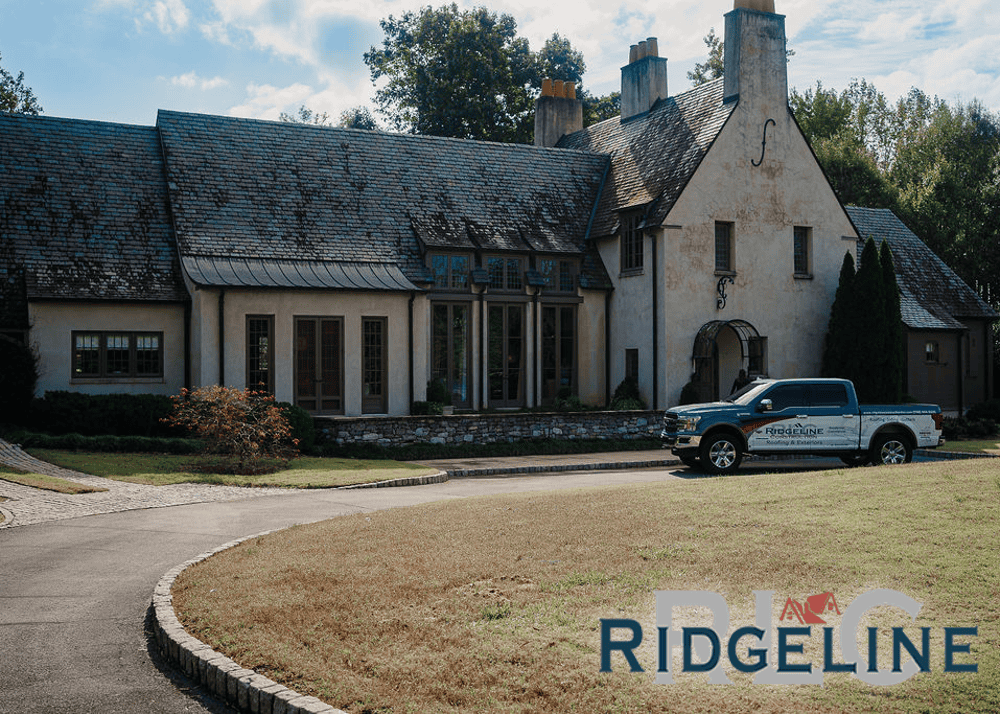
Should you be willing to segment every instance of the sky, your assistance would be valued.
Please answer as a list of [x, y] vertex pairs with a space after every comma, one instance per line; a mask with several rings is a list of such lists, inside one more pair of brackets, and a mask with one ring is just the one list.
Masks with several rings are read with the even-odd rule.
[[[15, 75], [22, 71], [46, 115], [154, 126], [158, 109], [269, 119], [305, 106], [336, 118], [347, 108], [372, 105], [375, 88], [362, 54], [383, 40], [379, 20], [442, 2], [407, 0], [0, 0], [0, 66]], [[789, 85], [803, 92], [820, 81], [825, 88], [845, 89], [855, 77], [869, 80], [892, 101], [914, 87], [951, 102], [978, 99], [994, 112], [1000, 109], [1000, 12], [991, 0], [866, 0], [776, 0], [776, 12], [785, 15], [788, 45], [795, 53], [789, 64]], [[691, 87], [686, 73], [708, 55], [703, 39], [713, 27], [722, 36], [725, 13], [733, 8], [733, 0], [668, 0], [617, 3], [606, 0], [492, 0], [464, 2], [459, 7], [484, 5], [494, 12], [511, 14], [534, 51], [557, 32], [583, 53], [588, 67], [582, 83], [591, 93], [602, 95], [620, 89], [620, 68], [628, 62], [629, 45], [657, 36], [661, 56], [667, 56], [669, 92], [674, 95]]]

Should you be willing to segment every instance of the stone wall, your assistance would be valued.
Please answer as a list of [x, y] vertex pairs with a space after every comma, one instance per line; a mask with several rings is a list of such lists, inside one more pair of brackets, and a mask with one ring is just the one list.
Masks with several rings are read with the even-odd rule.
[[497, 413], [464, 415], [342, 418], [338, 417], [319, 417], [315, 419], [318, 443], [355, 444], [376, 444], [380, 446], [400, 446], [418, 443], [451, 444], [510, 442], [536, 439], [631, 439], [657, 437], [661, 429], [661, 413], [654, 411], [605, 412], [571, 413]]

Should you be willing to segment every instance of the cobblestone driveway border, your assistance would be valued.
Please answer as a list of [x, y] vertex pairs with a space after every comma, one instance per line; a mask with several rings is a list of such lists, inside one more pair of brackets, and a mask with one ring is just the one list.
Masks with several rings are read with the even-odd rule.
[[196, 557], [172, 569], [163, 575], [154, 590], [152, 605], [154, 612], [154, 634], [160, 651], [167, 660], [214, 695], [240, 711], [252, 714], [347, 714], [314, 697], [302, 695], [238, 664], [186, 632], [177, 617], [172, 604], [172, 587], [177, 577], [186, 569], [214, 555], [248, 541], [276, 531], [270, 530], [230, 542]]

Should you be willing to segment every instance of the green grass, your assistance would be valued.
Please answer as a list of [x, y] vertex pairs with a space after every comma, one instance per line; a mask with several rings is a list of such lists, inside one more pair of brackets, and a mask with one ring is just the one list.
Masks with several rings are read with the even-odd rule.
[[395, 461], [305, 457], [294, 459], [274, 473], [257, 475], [240, 475], [212, 472], [225, 470], [224, 464], [213, 470], [213, 462], [188, 455], [156, 454], [123, 454], [67, 451], [44, 449], [28, 449], [36, 458], [76, 471], [126, 482], [159, 486], [180, 483], [201, 483], [242, 486], [271, 486], [293, 488], [326, 488], [425, 475], [435, 472], [430, 468]]
[[[770, 475], [697, 479], [556, 493], [529, 493], [445, 502], [339, 518], [254, 539], [185, 571], [176, 583], [173, 602], [188, 631], [246, 667], [349, 712], [570, 712], [792, 712], [995, 713], [1000, 710], [1000, 461], [990, 459]], [[915, 623], [879, 608], [863, 626], [900, 627], [917, 643], [921, 627], [931, 627], [932, 669], [894, 687], [872, 687], [846, 674], [826, 673], [823, 687], [765, 687], [726, 666], [735, 687], [707, 686], [704, 675], [678, 674], [675, 686], [656, 685], [655, 590], [695, 590], [721, 593], [731, 609], [731, 629], [753, 623], [753, 590], [774, 590], [774, 625], [785, 601], [832, 590], [842, 610], [860, 594], [876, 588], [896, 589], [924, 605]], [[646, 636], [637, 653], [646, 673], [630, 673], [620, 654], [613, 658], [614, 673], [600, 673], [600, 618], [632, 618], [642, 623]], [[965, 661], [979, 664], [978, 675], [943, 672], [943, 627], [979, 627]], [[704, 623], [700, 611], [675, 612], [674, 627]], [[822, 663], [822, 638], [813, 637], [802, 658]], [[880, 633], [880, 652], [892, 656]]]
[[940, 450], [947, 451], [967, 453], [982, 453], [991, 450], [995, 451], [1000, 450], [1000, 439], [994, 438], [983, 440], [959, 440], [947, 442]]
[[105, 492], [107, 489], [90, 486], [42, 474], [32, 473], [6, 466], [0, 464], [0, 479], [26, 486], [66, 494], [75, 494]]

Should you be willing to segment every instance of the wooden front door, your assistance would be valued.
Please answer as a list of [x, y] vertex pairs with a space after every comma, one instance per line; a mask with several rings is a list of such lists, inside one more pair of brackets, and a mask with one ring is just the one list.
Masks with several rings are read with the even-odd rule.
[[300, 317], [295, 320], [296, 367], [295, 382], [295, 403], [310, 413], [319, 414], [340, 414], [344, 413], [343, 392], [343, 323], [341, 318], [324, 318]]

